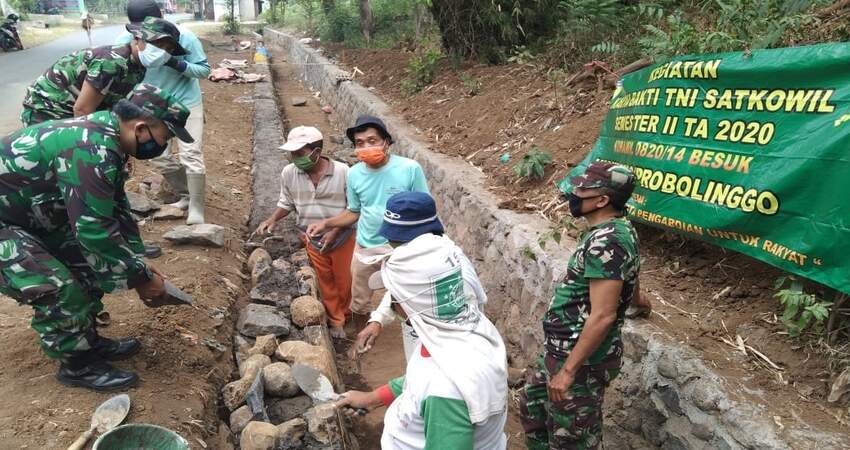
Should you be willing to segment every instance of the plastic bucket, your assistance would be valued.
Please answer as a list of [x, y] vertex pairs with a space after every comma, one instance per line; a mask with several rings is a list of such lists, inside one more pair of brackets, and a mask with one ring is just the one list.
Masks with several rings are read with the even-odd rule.
[[115, 428], [105, 433], [98, 438], [93, 446], [93, 450], [189, 450], [189, 443], [178, 434], [166, 428], [150, 424], [127, 424]]

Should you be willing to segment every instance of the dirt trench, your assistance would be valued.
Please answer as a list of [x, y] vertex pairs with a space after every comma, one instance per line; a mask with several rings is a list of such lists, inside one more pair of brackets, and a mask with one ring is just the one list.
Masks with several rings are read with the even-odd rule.
[[[226, 245], [218, 249], [173, 245], [163, 240], [161, 235], [183, 221], [147, 219], [141, 227], [145, 241], [162, 246], [164, 255], [149, 262], [160, 270], [176, 285], [193, 294], [195, 303], [192, 307], [168, 306], [150, 310], [140, 302], [134, 292], [106, 296], [104, 302], [112, 323], [98, 331], [107, 337], [138, 336], [144, 344], [141, 353], [115, 365], [137, 372], [141, 378], [140, 386], [127, 391], [133, 404], [127, 423], [152, 423], [175, 430], [187, 439], [193, 448], [220, 448], [217, 435], [220, 421], [217, 406], [220, 388], [231, 376], [234, 365], [230, 351], [236, 300], [245, 294], [229, 289], [227, 285], [242, 286], [242, 241], [246, 233], [245, 223], [251, 199], [250, 176], [252, 129], [251, 123], [252, 105], [244, 101], [253, 95], [253, 86], [218, 84], [203, 80], [205, 115], [204, 151], [207, 169], [206, 221], [226, 227]], [[41, 354], [35, 334], [28, 328], [31, 310], [3, 297], [0, 301], [0, 403], [0, 449], [64, 449], [89, 426], [91, 415], [97, 406], [112, 395], [65, 387], [53, 379], [57, 365]], [[247, 52], [236, 54], [227, 50], [224, 36], [209, 35], [212, 41], [203, 40], [210, 64], [214, 66], [223, 58], [250, 58]], [[126, 189], [133, 191], [153, 173], [144, 162], [137, 164]]]

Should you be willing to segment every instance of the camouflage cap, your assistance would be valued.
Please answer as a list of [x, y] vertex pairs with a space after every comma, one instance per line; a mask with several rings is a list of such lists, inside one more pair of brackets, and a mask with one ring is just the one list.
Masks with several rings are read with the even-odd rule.
[[169, 92], [147, 83], [139, 83], [128, 96], [129, 101], [164, 122], [171, 132], [179, 139], [184, 142], [191, 143], [195, 141], [185, 128], [186, 123], [191, 111], [174, 96]]
[[625, 193], [629, 194], [633, 191], [635, 184], [635, 176], [630, 170], [623, 166], [601, 161], [595, 161], [589, 165], [581, 175], [574, 176], [570, 180], [570, 184], [575, 188], [608, 188]]
[[176, 46], [174, 51], [170, 53], [173, 56], [180, 56], [188, 54], [184, 48], [179, 44], [180, 32], [175, 24], [163, 19], [149, 16], [141, 23], [131, 23], [126, 26], [127, 31], [131, 33], [134, 37], [144, 40], [145, 42], [149, 42], [165, 38], [171, 39]]

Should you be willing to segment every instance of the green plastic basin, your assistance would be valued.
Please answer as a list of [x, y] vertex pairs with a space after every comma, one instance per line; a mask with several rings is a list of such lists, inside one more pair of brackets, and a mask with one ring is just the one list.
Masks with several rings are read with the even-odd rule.
[[93, 450], [189, 450], [188, 442], [178, 434], [166, 428], [150, 424], [127, 424], [115, 428], [105, 433], [98, 438], [93, 446]]

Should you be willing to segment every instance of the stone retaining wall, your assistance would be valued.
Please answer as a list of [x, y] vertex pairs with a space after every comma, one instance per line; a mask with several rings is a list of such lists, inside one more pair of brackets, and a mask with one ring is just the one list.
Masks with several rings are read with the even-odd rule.
[[[498, 199], [486, 189], [486, 178], [480, 171], [463, 161], [432, 152], [411, 127], [393, 114], [385, 103], [360, 84], [337, 80], [342, 71], [314, 49], [301, 44], [294, 38], [266, 27], [264, 31], [265, 43], [276, 50], [273, 57], [283, 57], [300, 68], [303, 81], [313, 89], [320, 92], [324, 102], [333, 107], [332, 122], [340, 129], [347, 128], [359, 114], [372, 114], [384, 119], [395, 140], [392, 151], [417, 160], [424, 169], [448, 233], [473, 260], [490, 299], [485, 311], [505, 336], [512, 366], [522, 367], [532, 363], [542, 340], [541, 318], [548, 306], [554, 281], [563, 275], [569, 253], [576, 242], [564, 240], [554, 254], [541, 249], [537, 243], [539, 233], [548, 231], [549, 224], [538, 216], [498, 209]], [[844, 434], [820, 432], [803, 422], [807, 418], [783, 418], [781, 428], [756, 393], [746, 389], [735, 380], [726, 380], [704, 365], [695, 353], [669, 338], [662, 330], [644, 322], [627, 322], [623, 331], [627, 349], [623, 373], [612, 387], [623, 395], [608, 395], [606, 421], [606, 448], [721, 449], [829, 449], [850, 448], [850, 442]]]

